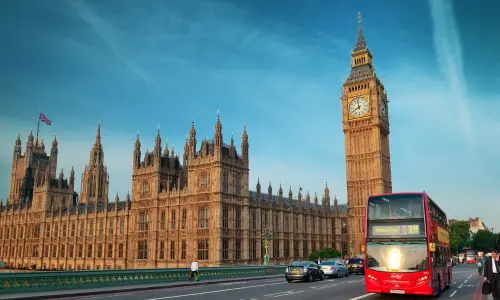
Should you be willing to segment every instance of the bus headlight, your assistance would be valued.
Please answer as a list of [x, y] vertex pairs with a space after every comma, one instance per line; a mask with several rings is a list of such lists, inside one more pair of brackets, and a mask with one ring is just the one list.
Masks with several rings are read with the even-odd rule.
[[401, 263], [401, 252], [399, 248], [392, 248], [388, 256], [388, 261], [389, 269], [392, 270], [399, 270]]

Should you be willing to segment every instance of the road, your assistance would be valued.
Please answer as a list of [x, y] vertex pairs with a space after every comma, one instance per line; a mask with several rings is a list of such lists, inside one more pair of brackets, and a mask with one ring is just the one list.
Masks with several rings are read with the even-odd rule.
[[[106, 300], [167, 300], [171, 299], [182, 300], [194, 300], [198, 299], [209, 300], [289, 300], [330, 299], [347, 300], [414, 299], [430, 299], [411, 296], [384, 296], [365, 293], [364, 276], [360, 275], [353, 275], [349, 277], [329, 279], [308, 283], [287, 283], [284, 279], [271, 279], [209, 285], [201, 285], [182, 288], [172, 288], [135, 292], [128, 292], [113, 294], [66, 298], [74, 300], [93, 300], [97, 299]], [[453, 283], [450, 289], [443, 292], [439, 299], [468, 300], [483, 300], [480, 290], [481, 277], [477, 275], [474, 265], [461, 265], [454, 268], [453, 273]], [[484, 300], [489, 299], [484, 296]]]

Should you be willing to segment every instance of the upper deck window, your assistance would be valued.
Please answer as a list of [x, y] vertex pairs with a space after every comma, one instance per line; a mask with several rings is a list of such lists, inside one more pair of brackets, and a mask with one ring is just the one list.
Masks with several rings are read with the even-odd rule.
[[368, 220], [405, 219], [415, 219], [424, 218], [424, 206], [422, 194], [394, 194], [391, 195], [371, 197], [368, 201]]

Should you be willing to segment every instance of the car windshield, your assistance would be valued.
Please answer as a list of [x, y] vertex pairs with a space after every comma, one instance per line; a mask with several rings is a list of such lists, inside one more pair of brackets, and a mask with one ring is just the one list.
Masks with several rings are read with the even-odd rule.
[[363, 260], [362, 259], [358, 259], [354, 258], [355, 259], [350, 259], [348, 260], [348, 264], [363, 264]]
[[325, 266], [329, 266], [334, 265], [337, 263], [334, 261], [326, 261], [324, 262], [323, 262], [319, 265]]
[[367, 259], [367, 267], [376, 271], [391, 272], [414, 272], [428, 269], [428, 265], [427, 242], [368, 242], [366, 247]]
[[288, 265], [291, 267], [302, 267], [308, 265], [308, 262], [302, 261], [296, 261], [298, 262], [293, 262]]
[[424, 218], [424, 212], [423, 199], [421, 194], [394, 194], [391, 195], [372, 197], [368, 200], [368, 221], [373, 220], [402, 219], [415, 219]]

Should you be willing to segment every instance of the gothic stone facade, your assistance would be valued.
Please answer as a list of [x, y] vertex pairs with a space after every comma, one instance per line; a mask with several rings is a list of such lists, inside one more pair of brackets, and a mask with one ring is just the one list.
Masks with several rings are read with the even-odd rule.
[[341, 96], [343, 129], [345, 136], [346, 162], [347, 196], [347, 202], [349, 209], [350, 239], [354, 247], [354, 253], [362, 253], [362, 244], [364, 236], [364, 211], [369, 195], [388, 193], [392, 192], [391, 167], [390, 162], [389, 137], [388, 98], [383, 84], [377, 77], [373, 66], [372, 55], [368, 48], [363, 35], [361, 24], [361, 16], [359, 16], [358, 40], [351, 55], [351, 72], [343, 87], [343, 91]]
[[243, 130], [241, 148], [238, 154], [232, 137], [229, 145], [223, 143], [222, 125], [218, 117], [213, 140], [204, 139], [198, 149], [194, 122], [191, 128], [182, 155], [182, 165], [178, 154], [166, 145], [163, 150], [159, 129], [153, 150], [141, 154], [141, 144], [138, 136], [135, 144], [133, 156], [132, 195], [127, 194], [124, 202], [116, 194], [115, 201], [108, 201], [108, 189], [109, 179], [105, 165], [99, 125], [89, 161], [82, 175], [80, 194], [75, 193], [74, 172], [72, 168], [69, 179], [65, 179], [62, 170], [57, 178], [57, 139], [52, 144], [50, 155], [46, 154], [44, 144], [30, 134], [24, 155], [21, 151], [21, 141], [19, 136], [15, 144], [9, 198], [6, 206], [0, 206], [0, 260], [12, 265], [74, 270], [87, 269], [105, 269], [186, 267], [195, 259], [203, 266], [218, 266], [236, 264], [261, 264], [265, 253], [261, 237], [262, 230], [266, 228], [273, 233], [273, 239], [269, 244], [269, 254], [272, 261], [278, 263], [306, 257], [314, 250], [331, 246], [347, 254], [347, 209], [335, 200], [332, 206], [327, 185], [319, 203], [317, 195], [312, 202], [309, 193], [303, 198], [301, 188], [294, 200], [291, 189], [285, 198], [281, 187], [275, 196], [269, 183], [268, 193], [262, 193], [259, 181], [255, 191], [249, 191], [249, 148], [247, 131]]

